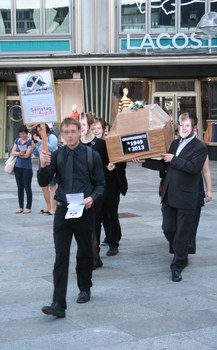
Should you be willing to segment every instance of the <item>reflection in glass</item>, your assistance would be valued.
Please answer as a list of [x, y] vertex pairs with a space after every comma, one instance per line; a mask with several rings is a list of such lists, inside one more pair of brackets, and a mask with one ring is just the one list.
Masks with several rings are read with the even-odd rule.
[[5, 34], [11, 34], [11, 4], [10, 0], [3, 0], [5, 1], [1, 1], [0, 10], [0, 35]]
[[16, 30], [17, 34], [36, 34], [40, 32], [40, 0], [17, 0], [16, 3]]
[[140, 8], [137, 5], [138, 1], [128, 0], [121, 0], [121, 32], [144, 32], [145, 30], [145, 4], [142, 4]]
[[13, 85], [13, 86], [8, 85], [7, 88], [7, 96], [18, 96], [18, 90], [17, 85]]
[[213, 12], [217, 12], [217, 0], [212, 2], [211, 3], [211, 11]]
[[193, 1], [186, 2], [186, 0], [181, 0], [181, 16], [180, 14], [181, 20], [181, 27], [182, 31], [188, 31], [186, 30], [195, 31], [197, 25], [203, 15], [204, 15], [205, 11], [205, 0], [202, 2], [198, 0], [198, 1], [191, 2]]
[[[217, 94], [217, 81], [204, 81], [202, 82], [201, 83], [202, 103], [202, 109], [203, 121], [210, 120], [217, 120], [217, 102], [216, 98]], [[205, 128], [205, 124], [204, 122], [204, 126]]]
[[19, 126], [23, 124], [22, 118], [18, 117], [16, 122], [15, 120], [14, 122], [15, 118], [11, 117], [10, 111], [11, 111], [13, 106], [19, 106], [20, 101], [11, 100], [7, 100], [7, 109], [6, 128], [6, 134], [5, 153], [6, 153], [10, 152], [14, 144], [15, 139], [20, 136], [18, 132]]
[[45, 10], [46, 20], [46, 33], [69, 33], [69, 0], [46, 0], [46, 6]]
[[195, 90], [194, 85], [194, 81], [190, 81], [184, 80], [186, 81], [156, 81], [156, 92], [172, 92], [176, 91], [181, 92], [189, 91], [193, 91]]
[[171, 2], [167, 3], [165, 2], [152, 0], [151, 3], [151, 31], [154, 32], [174, 32], [175, 30], [175, 7], [174, 5], [173, 7]]

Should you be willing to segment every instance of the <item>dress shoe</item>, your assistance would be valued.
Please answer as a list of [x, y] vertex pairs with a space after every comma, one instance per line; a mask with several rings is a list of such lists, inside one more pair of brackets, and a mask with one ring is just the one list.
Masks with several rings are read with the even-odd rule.
[[93, 271], [94, 270], [103, 266], [103, 263], [101, 259], [94, 259], [93, 267]]
[[77, 299], [77, 303], [85, 303], [89, 301], [90, 299], [91, 294], [90, 291], [80, 291], [80, 292]]
[[118, 248], [114, 247], [110, 247], [106, 254], [108, 256], [113, 256], [117, 254], [118, 254], [119, 251]]
[[172, 273], [172, 281], [174, 282], [178, 282], [182, 280], [182, 276], [180, 272], [176, 270], [173, 270]]
[[42, 308], [42, 312], [47, 315], [50, 315], [55, 316], [59, 318], [64, 318], [65, 316], [65, 309], [56, 301], [52, 303], [51, 306], [45, 306]]

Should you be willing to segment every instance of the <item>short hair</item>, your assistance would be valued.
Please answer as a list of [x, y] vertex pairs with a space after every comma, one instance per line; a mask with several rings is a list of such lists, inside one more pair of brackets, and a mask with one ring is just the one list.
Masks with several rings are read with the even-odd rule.
[[198, 118], [194, 115], [188, 112], [184, 112], [186, 113], [182, 113], [179, 117], [179, 124], [181, 124], [181, 122], [186, 120], [187, 119], [191, 119], [192, 125], [192, 127], [196, 126], [198, 123]]
[[18, 131], [19, 133], [24, 132], [27, 134], [28, 134], [28, 130], [26, 126], [25, 125], [21, 125], [20, 127], [19, 125]]
[[67, 126], [73, 124], [71, 125], [76, 125], [79, 131], [81, 129], [81, 125], [79, 121], [73, 118], [69, 117], [68, 117], [66, 118], [61, 122], [60, 126], [60, 130], [62, 133], [62, 130], [63, 126]]
[[86, 118], [88, 126], [91, 127], [96, 121], [96, 117], [95, 113], [90, 112], [88, 113], [81, 113], [80, 120], [84, 119], [85, 118]]

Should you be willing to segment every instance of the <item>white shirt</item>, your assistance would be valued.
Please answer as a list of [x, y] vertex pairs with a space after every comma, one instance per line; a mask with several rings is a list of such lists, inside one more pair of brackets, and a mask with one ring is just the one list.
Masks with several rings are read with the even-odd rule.
[[180, 156], [179, 155], [184, 148], [189, 142], [195, 138], [195, 135], [194, 135], [191, 137], [186, 139], [182, 139], [181, 137], [179, 145], [176, 152], [176, 156]]

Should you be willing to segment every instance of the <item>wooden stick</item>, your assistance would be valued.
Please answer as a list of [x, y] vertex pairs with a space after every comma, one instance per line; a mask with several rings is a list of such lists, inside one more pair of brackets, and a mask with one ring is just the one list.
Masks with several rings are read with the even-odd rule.
[[48, 152], [47, 140], [46, 135], [46, 128], [45, 123], [40, 123], [41, 128], [42, 130], [41, 134], [43, 146], [43, 149], [47, 154]]

